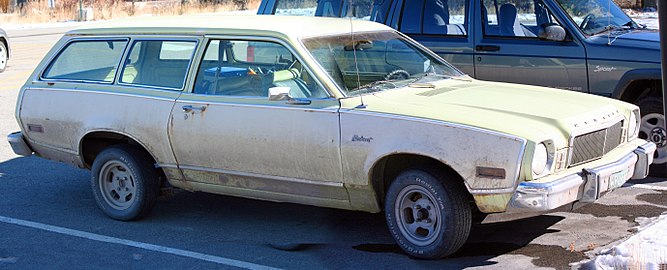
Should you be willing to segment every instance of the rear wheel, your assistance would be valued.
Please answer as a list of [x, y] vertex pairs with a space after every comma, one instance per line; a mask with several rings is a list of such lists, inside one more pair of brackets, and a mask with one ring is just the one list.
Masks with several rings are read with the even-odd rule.
[[637, 104], [640, 108], [642, 116], [641, 115], [640, 128], [638, 137], [655, 143], [657, 147], [657, 149], [654, 155], [654, 161], [650, 169], [650, 175], [655, 176], [663, 177], [667, 176], [667, 132], [665, 129], [665, 118], [662, 105], [662, 99], [659, 97], [647, 97], [638, 101]]
[[154, 206], [159, 192], [159, 175], [157, 170], [153, 165], [152, 158], [140, 149], [129, 145], [117, 145], [106, 148], [95, 158], [91, 171], [92, 176], [91, 182], [94, 196], [99, 207], [105, 214], [114, 219], [127, 221], [141, 218], [150, 212]]
[[401, 248], [412, 257], [430, 259], [437, 259], [453, 254], [464, 244], [470, 233], [472, 218], [472, 210], [462, 187], [457, 183], [457, 179], [430, 170], [412, 169], [399, 174], [391, 184], [386, 196], [385, 209], [385, 215], [390, 232]]

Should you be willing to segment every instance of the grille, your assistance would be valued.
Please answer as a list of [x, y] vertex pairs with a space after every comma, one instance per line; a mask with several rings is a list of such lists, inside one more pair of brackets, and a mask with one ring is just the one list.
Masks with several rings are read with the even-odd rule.
[[611, 127], [585, 134], [575, 137], [573, 143], [572, 156], [570, 166], [575, 166], [601, 157], [618, 146], [621, 142], [622, 128], [622, 122], [618, 122]]

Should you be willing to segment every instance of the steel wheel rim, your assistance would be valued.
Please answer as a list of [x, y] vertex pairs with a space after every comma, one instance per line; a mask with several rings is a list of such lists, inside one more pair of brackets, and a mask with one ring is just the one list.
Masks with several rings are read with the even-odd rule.
[[640, 126], [639, 134], [638, 136], [643, 139], [654, 142], [658, 146], [656, 151], [654, 155], [654, 164], [662, 164], [667, 162], [667, 131], [663, 128], [665, 123], [665, 118], [663, 114], [657, 113], [650, 113], [642, 116]]
[[3, 46], [0, 46], [0, 70], [4, 69], [6, 67], [7, 63], [7, 52]]
[[117, 210], [124, 210], [129, 208], [134, 202], [136, 198], [136, 194], [137, 190], [135, 181], [128, 167], [124, 163], [117, 161], [108, 161], [102, 168], [98, 177], [99, 187], [103, 198], [108, 205]]
[[433, 195], [424, 187], [417, 185], [411, 185], [402, 189], [398, 195], [394, 205], [394, 212], [397, 219], [399, 229], [408, 241], [418, 246], [427, 246], [438, 239], [442, 218], [441, 213], [435, 203], [437, 201]]

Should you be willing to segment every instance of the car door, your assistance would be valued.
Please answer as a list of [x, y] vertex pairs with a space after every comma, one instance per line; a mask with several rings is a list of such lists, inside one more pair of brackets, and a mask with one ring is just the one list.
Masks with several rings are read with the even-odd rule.
[[[433, 51], [465, 73], [474, 76], [473, 55], [473, 37], [470, 33], [469, 14], [469, 0], [399, 0], [394, 2], [393, 12], [384, 23], [416, 40]], [[388, 0], [382, 2], [390, 2]]]
[[[197, 70], [192, 92], [181, 94], [173, 109], [170, 127], [170, 136], [175, 156], [185, 179], [193, 189], [235, 195], [280, 201], [299, 202], [308, 199], [310, 204], [319, 204], [313, 198], [329, 206], [347, 205], [348, 198], [342, 184], [342, 173], [339, 146], [340, 136], [338, 112], [340, 105], [337, 99], [332, 98], [312, 76], [285, 44], [275, 40], [265, 40], [210, 38]], [[290, 98], [283, 100], [269, 100], [269, 89], [288, 89]]]
[[567, 34], [564, 41], [555, 41], [539, 38], [540, 26], [555, 25], [563, 25], [550, 11], [548, 6], [540, 0], [475, 0], [479, 6], [476, 10], [477, 14], [476, 26], [475, 30], [478, 34], [475, 39], [475, 59], [474, 63], [475, 75], [477, 79], [527, 84], [554, 87], [585, 92], [588, 92], [585, 48], [573, 35]]

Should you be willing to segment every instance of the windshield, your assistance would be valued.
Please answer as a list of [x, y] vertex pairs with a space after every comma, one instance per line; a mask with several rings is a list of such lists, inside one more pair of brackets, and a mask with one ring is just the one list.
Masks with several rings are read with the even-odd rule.
[[304, 45], [310, 53], [334, 80], [343, 91], [348, 95], [381, 91], [401, 87], [415, 83], [424, 83], [445, 78], [456, 78], [464, 75], [443, 60], [420, 48], [413, 43], [394, 31], [383, 31], [379, 32], [371, 32], [309, 38], [303, 40]]
[[611, 0], [556, 0], [569, 16], [579, 27], [586, 35], [593, 35], [605, 32], [611, 30], [626, 28], [636, 28], [639, 26], [633, 21]]

